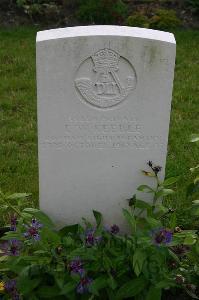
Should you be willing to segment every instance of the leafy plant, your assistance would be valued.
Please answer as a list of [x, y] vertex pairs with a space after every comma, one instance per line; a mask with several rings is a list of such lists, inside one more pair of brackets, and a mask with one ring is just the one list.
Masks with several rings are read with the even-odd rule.
[[165, 30], [179, 27], [181, 24], [181, 22], [177, 16], [176, 17], [176, 12], [173, 10], [162, 9], [158, 9], [157, 11], [156, 9], [155, 15], [151, 18], [150, 19], [150, 27], [156, 29], [161, 29]]
[[198, 13], [199, 11], [199, 1], [197, 0], [186, 0], [185, 3], [187, 7], [191, 9], [193, 13]]
[[[190, 170], [192, 174], [196, 174], [196, 176], [193, 182], [193, 183], [190, 184], [187, 189], [187, 196], [189, 197], [198, 192], [199, 190], [199, 164], [195, 166], [190, 168]], [[199, 145], [199, 135], [197, 134], [193, 134], [190, 139], [191, 144], [192, 143], [197, 143], [195, 144]]]
[[132, 15], [127, 18], [126, 22], [128, 26], [141, 27], [148, 28], [149, 26], [149, 18], [145, 15], [144, 15], [141, 13], [136, 13]]
[[[122, 235], [118, 226], [114, 224], [108, 227], [104, 227], [101, 212], [93, 211], [96, 222], [95, 226], [84, 219], [84, 225], [74, 224], [58, 230], [49, 217], [39, 210], [32, 208], [26, 208], [16, 212], [18, 216], [17, 225], [14, 230], [6, 233], [1, 240], [0, 271], [2, 275], [0, 286], [0, 292], [4, 299], [61, 299], [114, 299], [118, 300], [125, 299], [135, 299], [156, 300], [161, 299], [164, 290], [173, 289], [184, 290], [193, 298], [198, 299], [196, 287], [198, 282], [199, 268], [198, 256], [199, 252], [199, 244], [197, 232], [191, 230], [187, 231], [176, 227], [174, 211], [162, 205], [160, 199], [174, 192], [170, 187], [179, 179], [173, 177], [161, 182], [159, 178], [161, 167], [154, 165], [150, 160], [149, 164], [150, 170], [143, 171], [144, 175], [148, 176], [155, 180], [155, 187], [143, 184], [138, 187], [138, 192], [149, 193], [152, 199], [149, 203], [138, 198], [135, 193], [128, 201], [129, 209], [123, 209], [123, 214], [129, 226], [129, 234]], [[169, 228], [164, 226], [165, 217], [169, 218]], [[11, 210], [12, 206], [8, 201]]]
[[135, 26], [147, 28], [151, 28], [163, 30], [166, 30], [178, 27], [181, 23], [179, 19], [178, 19], [174, 10], [161, 9], [157, 9], [159, 10], [154, 11], [154, 15], [151, 17], [148, 16], [142, 12], [138, 12], [132, 15], [127, 18], [126, 22], [128, 26]]
[[59, 13], [59, 9], [57, 3], [56, 5], [55, 1], [37, 0], [17, 0], [17, 6], [22, 9], [23, 9], [23, 11], [33, 19], [36, 19], [45, 17], [49, 19], [52, 18], [50, 19], [57, 17]]
[[12, 218], [14, 223], [15, 216], [19, 215], [24, 208], [31, 205], [32, 204], [29, 199], [31, 195], [32, 194], [24, 193], [4, 194], [0, 189], [0, 212], [1, 218], [0, 225], [2, 225], [2, 226], [8, 222], [9, 219], [11, 222]]
[[80, 5], [78, 10], [77, 12], [77, 16], [80, 21], [87, 22], [102, 24], [112, 24], [116, 22], [120, 24], [125, 19], [127, 12], [127, 7], [122, 0], [88, 0], [84, 1], [80, 1]]

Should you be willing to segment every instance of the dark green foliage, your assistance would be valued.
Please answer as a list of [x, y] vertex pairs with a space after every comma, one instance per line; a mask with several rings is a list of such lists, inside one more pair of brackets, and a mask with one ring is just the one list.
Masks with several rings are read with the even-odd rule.
[[192, 10], [193, 13], [199, 14], [199, 1], [197, 0], [186, 0], [185, 3], [188, 8]]
[[58, 10], [60, 9], [56, 2], [57, 1], [38, 0], [17, 0], [17, 6], [21, 9], [33, 19], [40, 19], [44, 18], [50, 21], [57, 18], [60, 11]]
[[176, 28], [180, 26], [182, 24], [176, 15], [176, 12], [173, 10], [162, 9], [158, 9], [155, 13], [155, 14], [150, 20], [150, 28], [152, 28], [162, 30], [166, 30]]
[[129, 26], [137, 27], [141, 27], [148, 28], [149, 26], [149, 22], [150, 24], [149, 18], [145, 15], [144, 15], [141, 13], [136, 13], [132, 15], [127, 18], [126, 24]]
[[146, 15], [142, 13], [144, 12], [138, 12], [128, 17], [126, 21], [127, 25], [130, 26], [139, 27], [152, 28], [160, 30], [168, 30], [173, 29], [180, 26], [182, 22], [178, 19], [174, 10], [161, 9], [157, 9], [159, 10], [154, 11], [154, 16], [150, 17]]
[[115, 24], [113, 23], [121, 24], [125, 18], [127, 13], [127, 7], [122, 0], [81, 0], [80, 3], [79, 8], [77, 12], [77, 16], [80, 21], [87, 23], [87, 22], [91, 23], [104, 24]]
[[[193, 230], [181, 230], [165, 228], [163, 223], [166, 215], [170, 220], [175, 213], [159, 203], [160, 198], [174, 192], [170, 187], [180, 178], [168, 178], [164, 182], [160, 181], [158, 174], [161, 170], [151, 162], [148, 164], [151, 170], [143, 171], [145, 175], [153, 178], [155, 182], [152, 187], [147, 185], [140, 185], [137, 191], [151, 194], [151, 199], [149, 203], [139, 199], [134, 195], [129, 201], [129, 209], [123, 209], [124, 218], [129, 225], [130, 234], [123, 235], [111, 231], [112, 226], [104, 228], [101, 212], [93, 211], [96, 223], [92, 225], [84, 219], [86, 226], [76, 225], [71, 225], [58, 230], [48, 216], [37, 209], [29, 208], [18, 211], [18, 222], [16, 231], [5, 233], [3, 238], [9, 244], [17, 240], [20, 246], [19, 253], [13, 252], [13, 248], [7, 252], [2, 248], [0, 259], [1, 285], [0, 293], [7, 299], [33, 300], [40, 299], [65, 300], [63, 299], [80, 300], [102, 299], [107, 300], [139, 299], [148, 300], [160, 300], [165, 290], [178, 289], [178, 295], [182, 290], [192, 297], [198, 300], [196, 287], [199, 277], [199, 245], [198, 234]], [[2, 205], [7, 204], [10, 210], [14, 208], [6, 201], [26, 197], [26, 194], [17, 194], [6, 196], [1, 192]], [[15, 282], [15, 288], [11, 290], [5, 288], [11, 280]], [[38, 239], [33, 228], [37, 231]], [[193, 205], [198, 205], [197, 200]], [[26, 232], [30, 232], [27, 238]]]

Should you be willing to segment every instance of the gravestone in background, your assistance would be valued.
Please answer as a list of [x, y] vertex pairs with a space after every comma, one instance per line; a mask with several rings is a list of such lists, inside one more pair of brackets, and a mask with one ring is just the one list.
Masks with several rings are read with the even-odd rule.
[[81, 217], [85, 217], [91, 220], [92, 208], [103, 213], [105, 224], [117, 224], [125, 229], [125, 222], [122, 216], [122, 207], [127, 206], [127, 200], [136, 191], [136, 187], [142, 183], [150, 183], [152, 179], [143, 177], [140, 170], [145, 168], [146, 162], [150, 160], [163, 167], [162, 177], [164, 172], [166, 158], [175, 58], [175, 40], [173, 34], [146, 29], [115, 26], [89, 26], [58, 29], [39, 32], [37, 36], [37, 77], [38, 99], [39, 176], [40, 190], [40, 208], [50, 215], [59, 226], [74, 223], [81, 221]]

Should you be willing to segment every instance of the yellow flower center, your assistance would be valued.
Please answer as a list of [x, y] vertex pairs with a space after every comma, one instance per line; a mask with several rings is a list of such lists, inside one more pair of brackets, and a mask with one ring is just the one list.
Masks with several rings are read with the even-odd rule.
[[4, 282], [0, 282], [0, 292], [4, 292], [5, 288]]

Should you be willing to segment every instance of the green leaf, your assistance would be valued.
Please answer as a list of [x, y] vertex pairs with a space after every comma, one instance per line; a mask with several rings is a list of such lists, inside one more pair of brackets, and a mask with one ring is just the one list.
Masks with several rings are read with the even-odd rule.
[[168, 249], [168, 251], [170, 255], [176, 262], [180, 264], [180, 259], [178, 257], [172, 250]]
[[156, 193], [156, 197], [157, 199], [161, 197], [169, 195], [174, 193], [175, 192], [171, 189], [162, 189]]
[[58, 232], [48, 229], [50, 228], [44, 227], [43, 227], [41, 231], [41, 238], [42, 242], [46, 242], [45, 241], [52, 246], [57, 246], [61, 243], [61, 239], [58, 233]]
[[53, 299], [57, 296], [60, 295], [60, 291], [61, 292], [57, 286], [42, 286], [37, 292], [38, 297], [39, 295], [39, 299]]
[[38, 285], [39, 287], [39, 285], [42, 280], [42, 278], [29, 279], [27, 276], [19, 276], [18, 280], [17, 281], [17, 285], [19, 289], [22, 293], [23, 295], [27, 295], [33, 291]]
[[64, 236], [66, 237], [61, 237], [63, 238], [62, 242], [64, 246], [69, 247], [75, 244], [75, 240], [70, 236]]
[[174, 213], [170, 216], [169, 222], [169, 226], [172, 230], [173, 229], [176, 227], [177, 223], [177, 218], [175, 213]]
[[123, 214], [125, 218], [131, 227], [132, 229], [132, 231], [134, 231], [136, 222], [135, 219], [135, 218], [128, 210], [124, 209], [123, 210]]
[[129, 206], [131, 207], [135, 205], [136, 201], [136, 195], [135, 193], [132, 197], [132, 198], [126, 200], [129, 202]]
[[7, 260], [9, 257], [5, 255], [2, 255], [2, 252], [0, 252], [0, 263], [4, 262], [2, 261], [7, 261]]
[[196, 186], [199, 182], [199, 176], [197, 176], [194, 180], [194, 183]]
[[135, 205], [136, 208], [143, 209], [151, 209], [152, 208], [150, 204], [142, 200], [137, 199]]
[[25, 208], [23, 211], [23, 212], [28, 213], [32, 215], [38, 220], [45, 226], [49, 227], [50, 228], [54, 228], [55, 226], [51, 219], [43, 212], [40, 210], [32, 208]]
[[70, 258], [73, 259], [75, 257], [79, 256], [81, 259], [90, 261], [92, 260], [96, 261], [97, 259], [96, 255], [96, 251], [94, 249], [90, 248], [78, 248], [76, 249], [71, 252], [70, 253]]
[[174, 280], [163, 280], [161, 281], [157, 284], [156, 284], [155, 288], [158, 289], [169, 289], [167, 288], [172, 287], [176, 285]]
[[144, 277], [141, 277], [134, 279], [127, 282], [120, 287], [116, 295], [116, 298], [117, 300], [122, 299], [130, 298], [135, 296], [139, 294], [143, 291], [146, 286], [147, 283], [145, 278]]
[[190, 171], [193, 172], [195, 172], [198, 168], [199, 170], [199, 164], [195, 167], [190, 168]]
[[184, 243], [184, 245], [191, 245], [195, 244], [196, 240], [195, 236], [191, 235], [189, 235], [185, 238]]
[[11, 200], [13, 200], [25, 198], [29, 197], [31, 194], [29, 193], [16, 193], [12, 194], [6, 197], [6, 199]]
[[187, 191], [186, 195], [187, 197], [192, 195], [198, 191], [199, 191], [199, 182], [196, 182], [196, 184], [192, 183], [188, 185]]
[[154, 190], [150, 187], [147, 185], [140, 185], [137, 189], [138, 191], [150, 193], [154, 192]]
[[108, 284], [112, 290], [115, 290], [117, 287], [117, 283], [115, 279], [111, 276], [110, 276], [108, 280]]
[[63, 286], [61, 293], [61, 295], [65, 295], [68, 296], [68, 294], [74, 290], [75, 290], [77, 284], [75, 283], [77, 282], [68, 282], [67, 284]]
[[49, 254], [47, 250], [38, 250], [33, 252], [35, 253], [33, 254], [38, 255], [48, 255]]
[[192, 134], [190, 140], [190, 142], [198, 142], [199, 140], [199, 134]]
[[99, 293], [99, 290], [104, 289], [106, 286], [107, 288], [108, 282], [108, 277], [106, 276], [101, 276], [99, 277], [93, 281], [90, 287], [90, 291], [95, 295], [97, 296], [99, 295], [98, 291]]
[[199, 240], [198, 240], [195, 246], [196, 252], [199, 256]]
[[12, 231], [8, 231], [10, 232], [6, 232], [2, 238], [0, 240], [9, 240], [13, 239], [22, 240], [24, 239], [22, 235], [20, 233]]
[[33, 217], [28, 213], [22, 212], [21, 214], [22, 218], [27, 220], [31, 221], [31, 217]]
[[158, 213], [163, 213], [164, 214], [168, 212], [168, 208], [161, 204], [157, 204], [156, 207]]
[[147, 292], [146, 300], [161, 300], [161, 298], [162, 290], [157, 288], [153, 286], [152, 285], [149, 289], [148, 294]]
[[137, 276], [139, 276], [142, 270], [143, 265], [146, 258], [146, 253], [140, 249], [137, 249], [134, 254], [133, 257], [133, 268], [136, 275]]
[[157, 228], [161, 227], [161, 222], [158, 220], [150, 217], [146, 217], [146, 220], [149, 225], [153, 228], [157, 227]]
[[102, 222], [102, 214], [100, 212], [93, 210], [93, 212], [96, 222], [98, 228], [101, 224]]
[[77, 224], [73, 224], [75, 225], [70, 225], [66, 226], [59, 230], [59, 235], [60, 233], [61, 237], [63, 237], [69, 234], [70, 233], [77, 234], [79, 230], [79, 225]]
[[194, 208], [194, 211], [192, 208], [192, 215], [195, 216], [199, 216], [199, 207], [195, 207], [197, 208]]
[[112, 267], [112, 262], [111, 258], [110, 258], [106, 255], [104, 255], [102, 259], [102, 264], [105, 270], [110, 271], [110, 270]]
[[195, 200], [191, 202], [194, 204], [192, 205], [199, 205], [199, 200]]
[[41, 210], [34, 208], [25, 208], [23, 211], [33, 215]]
[[175, 183], [179, 180], [179, 177], [172, 177], [165, 179], [163, 183], [163, 186], [169, 186]]

